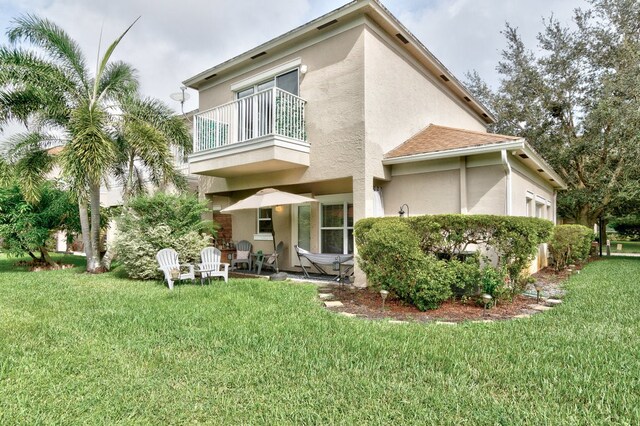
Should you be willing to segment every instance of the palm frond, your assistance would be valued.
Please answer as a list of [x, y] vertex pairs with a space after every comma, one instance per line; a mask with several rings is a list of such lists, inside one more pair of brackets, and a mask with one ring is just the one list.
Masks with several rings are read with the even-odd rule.
[[93, 94], [92, 98], [95, 102], [101, 95], [98, 91], [100, 82], [101, 82], [103, 74], [115, 49], [122, 39], [141, 17], [137, 17], [134, 21], [107, 49], [105, 53], [100, 61], [96, 71], [96, 75], [93, 87]]
[[86, 61], [79, 46], [64, 30], [48, 19], [31, 14], [25, 14], [13, 20], [13, 26], [8, 30], [7, 36], [11, 43], [15, 43], [20, 40], [25, 40], [36, 46], [42, 47], [44, 51], [63, 63], [68, 68], [74, 71], [79, 80], [84, 85], [85, 90], [89, 90], [89, 83]]
[[130, 65], [124, 62], [119, 61], [107, 64], [98, 86], [99, 99], [111, 100], [126, 96], [129, 93], [136, 92], [138, 88], [137, 71]]

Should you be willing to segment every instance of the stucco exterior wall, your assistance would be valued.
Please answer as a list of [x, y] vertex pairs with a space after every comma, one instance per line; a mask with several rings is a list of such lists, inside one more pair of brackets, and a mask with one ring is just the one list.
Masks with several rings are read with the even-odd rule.
[[469, 214], [491, 214], [502, 215], [506, 214], [506, 184], [505, 171], [501, 166], [495, 165], [472, 167], [467, 167], [467, 205]]
[[350, 177], [361, 172], [364, 154], [364, 41], [363, 24], [350, 29], [295, 52], [276, 61], [266, 63], [262, 66], [206, 89], [200, 91], [200, 111], [235, 100], [231, 86], [259, 73], [299, 58], [307, 68], [306, 74], [300, 76], [300, 96], [307, 101], [305, 113], [307, 137], [310, 147], [310, 167], [278, 172], [261, 174], [257, 177], [249, 176], [228, 179], [201, 177], [200, 184], [204, 193], [232, 191], [269, 186], [286, 185]]
[[512, 197], [513, 207], [512, 214], [518, 216], [527, 216], [527, 192], [551, 202], [551, 209], [549, 217], [544, 217], [553, 221], [555, 217], [554, 188], [543, 180], [529, 171], [520, 163], [511, 159], [513, 172], [512, 177]]
[[408, 204], [410, 215], [460, 213], [460, 172], [458, 168], [453, 170], [439, 171], [396, 176], [383, 187], [383, 199], [386, 216], [396, 216], [401, 205]]
[[364, 32], [365, 58], [365, 122], [367, 157], [367, 165], [370, 175], [379, 178], [385, 178], [385, 171], [381, 163], [384, 154], [429, 125], [430, 123], [478, 131], [486, 131], [486, 127], [473, 112], [450, 94], [440, 78], [429, 73], [399, 47], [398, 43], [380, 30], [370, 21]]

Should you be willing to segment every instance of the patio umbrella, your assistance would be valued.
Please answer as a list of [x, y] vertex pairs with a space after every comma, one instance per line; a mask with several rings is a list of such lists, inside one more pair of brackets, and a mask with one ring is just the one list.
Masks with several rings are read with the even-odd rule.
[[[280, 191], [272, 188], [268, 188], [259, 191], [255, 194], [221, 210], [222, 213], [226, 213], [239, 210], [252, 209], [256, 209], [276, 206], [281, 205], [289, 205], [310, 202], [318, 202], [315, 199], [286, 192]], [[272, 229], [274, 252], [276, 251], [276, 245], [275, 232], [272, 221]], [[276, 256], [276, 271], [279, 272], [278, 265], [278, 260]]]

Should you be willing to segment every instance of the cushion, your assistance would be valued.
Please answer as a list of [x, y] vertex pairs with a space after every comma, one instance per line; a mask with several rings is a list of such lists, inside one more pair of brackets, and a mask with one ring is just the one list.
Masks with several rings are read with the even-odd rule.
[[239, 259], [248, 259], [249, 257], [249, 251], [244, 251], [238, 250], [237, 253], [236, 258]]

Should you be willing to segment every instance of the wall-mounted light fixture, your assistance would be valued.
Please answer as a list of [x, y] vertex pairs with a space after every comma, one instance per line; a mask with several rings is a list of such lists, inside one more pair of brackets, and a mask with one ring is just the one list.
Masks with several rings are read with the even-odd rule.
[[402, 205], [401, 205], [400, 209], [398, 212], [398, 213], [400, 217], [404, 217], [405, 212], [404, 208], [406, 207], [406, 213], [408, 218], [409, 214], [409, 207], [406, 203]]
[[308, 66], [305, 64], [304, 64], [300, 66], [300, 73], [304, 75], [305, 74], [306, 74], [308, 70]]
[[277, 212], [281, 212], [283, 211], [283, 207], [282, 205], [279, 205], [275, 206], [275, 211]]

